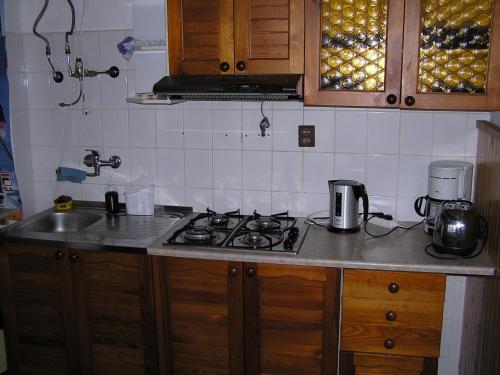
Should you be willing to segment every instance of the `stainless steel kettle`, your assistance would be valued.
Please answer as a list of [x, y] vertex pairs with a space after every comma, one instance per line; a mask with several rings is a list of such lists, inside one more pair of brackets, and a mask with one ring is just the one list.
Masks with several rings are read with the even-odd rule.
[[327, 229], [333, 232], [350, 233], [356, 232], [360, 230], [358, 210], [358, 200], [362, 197], [363, 203], [363, 220], [366, 221], [368, 216], [368, 196], [366, 190], [365, 185], [359, 182], [352, 180], [328, 180], [330, 194], [329, 221]]
[[459, 200], [443, 201], [437, 212], [433, 235], [432, 246], [436, 252], [444, 254], [451, 254], [461, 256], [469, 256], [476, 250], [480, 239], [484, 247], [487, 236], [487, 224], [484, 218], [478, 214], [473, 203], [469, 201]]

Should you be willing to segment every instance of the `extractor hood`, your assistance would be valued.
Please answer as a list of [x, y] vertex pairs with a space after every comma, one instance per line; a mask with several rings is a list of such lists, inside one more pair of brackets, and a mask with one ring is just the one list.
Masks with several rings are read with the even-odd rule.
[[273, 101], [294, 100], [302, 100], [301, 89], [297, 90], [302, 75], [198, 75], [180, 75], [176, 76], [165, 76], [153, 86], [153, 92], [157, 100], [182, 101], [192, 100], [239, 101], [262, 101], [269, 100]]

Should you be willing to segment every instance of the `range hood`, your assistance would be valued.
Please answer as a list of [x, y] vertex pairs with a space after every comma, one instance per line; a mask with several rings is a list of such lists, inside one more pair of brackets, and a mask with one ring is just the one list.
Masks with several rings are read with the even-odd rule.
[[262, 75], [200, 75], [196, 76], [181, 75], [177, 76], [165, 76], [153, 86], [153, 92], [157, 100], [165, 100], [173, 102], [192, 100], [239, 101], [269, 101], [301, 100], [302, 98], [298, 90], [301, 75], [270, 75], [266, 76]]

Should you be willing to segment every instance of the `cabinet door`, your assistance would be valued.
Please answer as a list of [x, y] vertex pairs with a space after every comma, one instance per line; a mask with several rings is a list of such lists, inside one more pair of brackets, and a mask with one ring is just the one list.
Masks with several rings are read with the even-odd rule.
[[246, 375], [265, 374], [335, 374], [337, 367], [337, 354], [339, 307], [339, 270], [327, 268], [260, 264], [247, 263], [245, 267], [245, 321]]
[[257, 74], [268, 73], [275, 74], [279, 73], [286, 74], [290, 73], [303, 74], [304, 68], [304, 1], [298, 0], [234, 0], [234, 7], [235, 20], [234, 24], [235, 34], [235, 73], [240, 74]]
[[77, 353], [72, 349], [76, 346], [73, 316], [71, 281], [67, 256], [64, 251], [56, 248], [30, 245], [13, 245], [7, 244], [0, 253], [0, 303], [4, 320], [9, 371], [14, 374], [78, 374]]
[[170, 75], [191, 74], [234, 74], [233, 5], [233, 0], [168, 0], [168, 34], [169, 68]]
[[243, 374], [243, 304], [241, 264], [222, 261], [159, 257], [155, 257], [153, 262], [155, 278], [155, 299], [157, 303], [158, 340], [159, 344], [161, 374], [231, 374], [236, 375]]
[[324, 105], [378, 107], [398, 107], [400, 102], [401, 62], [403, 33], [404, 0], [367, 0], [345, 1], [332, 0], [316, 1], [306, 1], [305, 24], [305, 86], [304, 101], [306, 105]]
[[75, 295], [75, 302], [81, 349], [80, 353], [84, 374], [157, 374], [157, 367], [151, 275], [150, 270], [150, 258], [145, 255], [86, 251], [72, 251], [69, 257], [71, 264]]
[[496, 13], [500, 12], [500, 0], [471, 0], [446, 2], [426, 1], [406, 1], [401, 106], [406, 108], [474, 110], [491, 110], [500, 108], [500, 82], [497, 77], [500, 70], [500, 16]]

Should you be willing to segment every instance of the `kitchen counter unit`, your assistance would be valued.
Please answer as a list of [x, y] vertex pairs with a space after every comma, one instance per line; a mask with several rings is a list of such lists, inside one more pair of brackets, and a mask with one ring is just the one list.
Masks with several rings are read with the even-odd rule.
[[[372, 238], [363, 231], [352, 234], [338, 234], [332, 233], [321, 227], [311, 226], [297, 255], [262, 251], [244, 250], [229, 250], [220, 248], [162, 245], [168, 238], [168, 234], [158, 241], [148, 249], [148, 254], [174, 257], [221, 260], [248, 262], [332, 267], [381, 270], [424, 272], [460, 275], [475, 275], [492, 276], [495, 272], [495, 268], [488, 255], [484, 252], [475, 258], [462, 260], [448, 260], [436, 259], [425, 253], [424, 247], [431, 242], [432, 237], [424, 233], [421, 226], [408, 230], [399, 229], [384, 238]], [[388, 228], [380, 228], [370, 225], [371, 231], [378, 233], [384, 233]]]

